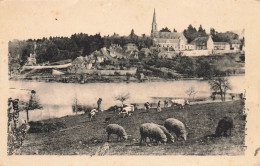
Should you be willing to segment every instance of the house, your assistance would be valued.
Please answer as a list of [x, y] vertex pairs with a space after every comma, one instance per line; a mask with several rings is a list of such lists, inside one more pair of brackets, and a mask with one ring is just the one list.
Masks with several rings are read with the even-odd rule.
[[236, 51], [240, 50], [241, 44], [242, 44], [240, 40], [232, 40], [231, 43], [231, 49], [234, 50], [238, 50]]
[[141, 53], [147, 57], [147, 56], [151, 55], [151, 53], [150, 49], [146, 48], [142, 48], [140, 51]]
[[185, 50], [195, 50], [196, 46], [192, 44], [186, 44], [185, 46]]
[[87, 57], [78, 56], [80, 57], [78, 57], [73, 61], [71, 66], [69, 67], [68, 68], [68, 72], [71, 73], [85, 73], [86, 71], [91, 69], [92, 67], [92, 63], [90, 58], [86, 56]]
[[35, 51], [37, 46], [35, 42], [34, 45], [34, 53], [30, 53], [30, 55], [27, 59], [27, 61], [26, 65], [31, 66], [36, 65], [36, 51]]
[[230, 50], [230, 44], [226, 42], [214, 42], [214, 50]]
[[90, 56], [93, 63], [93, 59], [95, 59], [95, 63], [100, 63], [104, 62], [104, 54], [102, 48], [101, 51], [94, 51], [93, 54], [92, 52]]
[[26, 65], [31, 66], [36, 65], [36, 55], [31, 53], [30, 52], [30, 56], [27, 58], [27, 62]]
[[198, 37], [196, 38], [189, 44], [194, 45], [195, 45], [195, 49], [198, 50], [207, 50], [212, 51], [214, 48], [214, 43], [211, 36], [209, 35], [210, 36]]
[[125, 52], [126, 52], [131, 54], [135, 52], [138, 52], [138, 47], [133, 43], [129, 43], [124, 46]]

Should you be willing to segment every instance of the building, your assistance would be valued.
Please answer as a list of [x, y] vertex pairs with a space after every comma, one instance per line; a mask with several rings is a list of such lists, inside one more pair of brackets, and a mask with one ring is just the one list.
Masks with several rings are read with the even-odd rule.
[[86, 56], [87, 57], [78, 56], [80, 57], [78, 57], [73, 61], [71, 66], [69, 67], [68, 68], [68, 72], [71, 73], [85, 73], [92, 68], [92, 63], [90, 58]]
[[186, 44], [185, 46], [185, 50], [195, 50], [196, 48], [196, 46], [192, 44]]
[[173, 32], [161, 32], [157, 30], [157, 26], [156, 17], [155, 8], [154, 11], [152, 25], [151, 36], [153, 39], [154, 45], [161, 47], [168, 47], [173, 49], [174, 50], [185, 50], [185, 45], [187, 44], [187, 40], [183, 33]]
[[133, 43], [129, 43], [124, 46], [125, 52], [126, 52], [131, 54], [135, 52], [138, 52], [138, 47]]
[[190, 44], [195, 46], [195, 50], [207, 50], [212, 51], [214, 48], [214, 43], [211, 36], [210, 35], [208, 36], [202, 37], [198, 37], [193, 40]]
[[37, 65], [36, 64], [36, 51], [35, 53], [36, 47], [36, 42], [34, 45], [34, 53], [30, 53], [30, 55], [27, 59], [27, 61], [26, 65], [31, 66]]
[[140, 51], [141, 53], [147, 57], [147, 56], [151, 55], [151, 53], [150, 49], [146, 48], [142, 48]]
[[240, 50], [241, 44], [242, 44], [240, 40], [232, 40], [231, 43], [231, 48], [232, 50], [236, 50], [236, 51]]
[[226, 42], [214, 42], [214, 50], [230, 50], [230, 44]]

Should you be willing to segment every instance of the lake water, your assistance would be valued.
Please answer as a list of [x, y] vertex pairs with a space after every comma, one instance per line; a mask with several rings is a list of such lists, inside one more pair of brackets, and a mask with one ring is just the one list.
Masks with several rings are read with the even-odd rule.
[[[97, 101], [100, 97], [103, 99], [102, 104], [102, 109], [106, 109], [113, 105], [120, 104], [120, 101], [115, 101], [114, 97], [123, 93], [129, 93], [131, 98], [124, 103], [139, 103], [148, 101], [151, 102], [158, 102], [150, 97], [177, 97], [186, 98], [189, 96], [185, 93], [190, 87], [194, 87], [197, 92], [196, 97], [210, 97], [210, 88], [208, 81], [192, 80], [177, 80], [179, 81], [157, 82], [131, 83], [98, 83], [78, 84], [66, 83], [52, 83], [28, 81], [10, 81], [10, 96], [14, 98], [17, 97], [28, 102], [29, 98], [30, 90], [36, 90], [36, 92], [39, 97], [40, 101], [43, 106], [43, 110], [38, 110], [30, 111], [30, 120], [40, 120], [69, 115], [73, 115], [72, 109], [72, 105], [76, 96], [79, 102], [77, 103], [95, 106]], [[245, 88], [245, 76], [230, 76], [229, 80], [233, 90], [227, 92], [239, 93], [243, 93]], [[21, 112], [20, 116], [25, 118], [25, 113]]]

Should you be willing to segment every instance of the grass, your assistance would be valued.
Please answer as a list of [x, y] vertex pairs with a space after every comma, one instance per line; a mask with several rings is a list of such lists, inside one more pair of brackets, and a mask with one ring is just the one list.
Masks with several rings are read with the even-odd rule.
[[[133, 115], [122, 119], [119, 115], [112, 112], [108, 112], [98, 113], [95, 121], [90, 122], [87, 115], [83, 114], [84, 115], [69, 116], [61, 118], [46, 120], [41, 122], [48, 123], [63, 123], [67, 127], [64, 129], [58, 129], [50, 132], [34, 133], [28, 133], [21, 148], [16, 154], [70, 155], [77, 154], [94, 155], [98, 149], [102, 147], [106, 141], [107, 136], [106, 135], [105, 128], [108, 123], [104, 123], [106, 117], [110, 117], [111, 119], [109, 123], [116, 123], [123, 126], [128, 134], [131, 135], [131, 139], [124, 142], [116, 142], [116, 136], [112, 135], [109, 144], [110, 148], [106, 153], [106, 155], [243, 155], [245, 150], [244, 142], [245, 136], [245, 115], [243, 114], [244, 106], [244, 102], [240, 100], [236, 101], [193, 105], [182, 110], [167, 108], [162, 108], [162, 112], [158, 113], [152, 108], [148, 114], [142, 109], [136, 110]], [[185, 142], [180, 141], [169, 144], [157, 146], [153, 144], [149, 144], [149, 146], [139, 145], [140, 136], [139, 127], [142, 123], [153, 122], [159, 124], [163, 124], [166, 119], [172, 117], [176, 118], [182, 121], [186, 126], [188, 133], [187, 141]], [[209, 136], [214, 134], [218, 121], [225, 116], [229, 116], [233, 118], [234, 126], [231, 137], [224, 137], [216, 138]]]

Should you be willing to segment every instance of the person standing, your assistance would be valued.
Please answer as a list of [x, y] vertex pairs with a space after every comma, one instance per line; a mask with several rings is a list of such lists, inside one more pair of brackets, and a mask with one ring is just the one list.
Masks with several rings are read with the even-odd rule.
[[161, 108], [160, 103], [162, 101], [159, 100], [157, 107], [157, 112], [161, 112]]
[[99, 98], [97, 102], [97, 107], [98, 105], [97, 110], [100, 111], [101, 111], [101, 106], [102, 98]]

